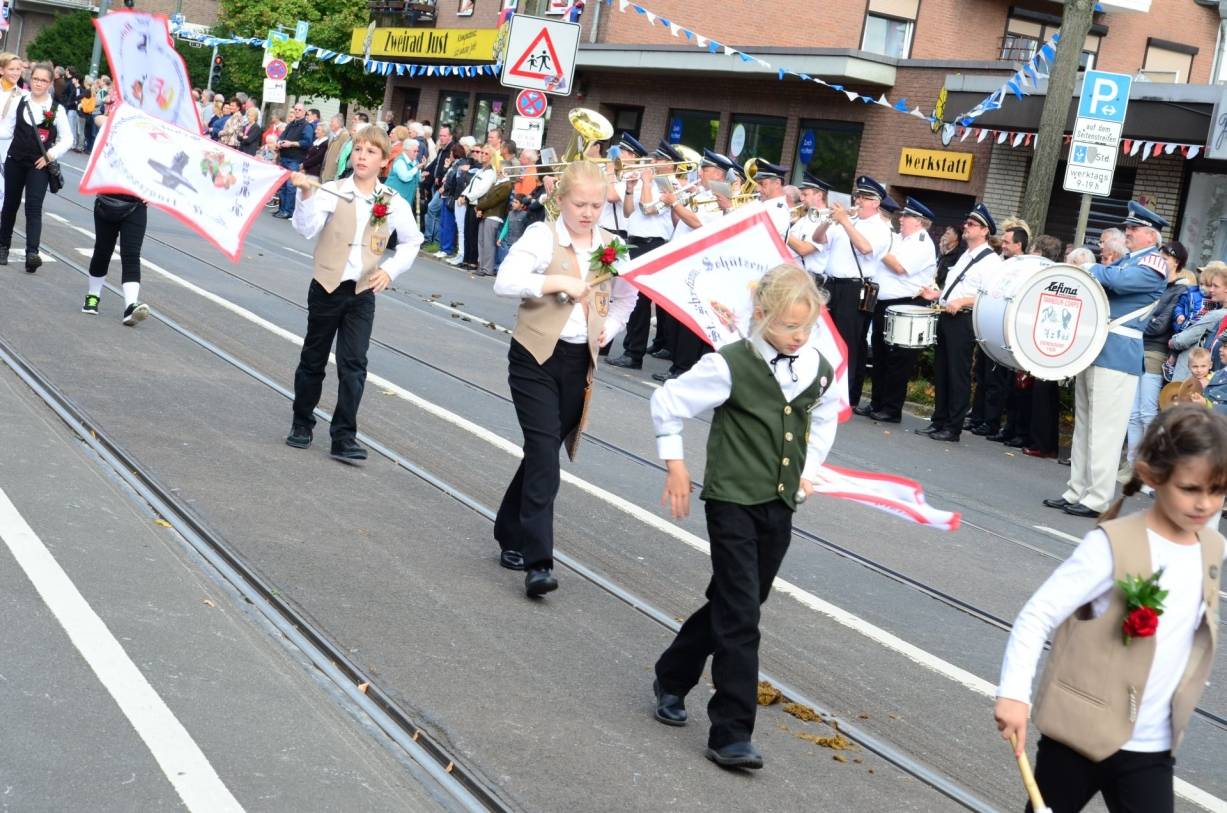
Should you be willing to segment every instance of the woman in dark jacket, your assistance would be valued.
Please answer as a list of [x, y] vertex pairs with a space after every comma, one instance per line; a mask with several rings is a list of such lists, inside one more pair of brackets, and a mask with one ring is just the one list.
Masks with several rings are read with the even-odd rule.
[[240, 133], [239, 150], [246, 154], [254, 156], [261, 146], [262, 140], [262, 130], [258, 122], [259, 112], [257, 108], [251, 108], [245, 112], [247, 120]]

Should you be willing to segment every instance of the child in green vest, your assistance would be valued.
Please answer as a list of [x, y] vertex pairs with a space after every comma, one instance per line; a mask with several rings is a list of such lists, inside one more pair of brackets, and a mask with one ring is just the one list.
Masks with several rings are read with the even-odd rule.
[[[1005, 654], [994, 717], [1001, 734], [1022, 755], [1030, 710], [1032, 681], [1046, 638], [1056, 629], [1051, 652], [1035, 698], [1035, 722], [1040, 731], [1036, 777], [1044, 802], [1056, 813], [1079, 811], [1099, 792], [1111, 812], [1163, 813], [1173, 811], [1173, 756], [1205, 686], [1214, 657], [1224, 539], [1215, 531], [1227, 491], [1227, 419], [1196, 406], [1180, 406], [1163, 413], [1151, 423], [1138, 449], [1133, 474], [1122, 495], [1072, 554], [1031, 597], [1015, 622]], [[1124, 498], [1137, 493], [1145, 483], [1155, 491], [1150, 509], [1116, 520]]]
[[715, 409], [708, 441], [703, 491], [713, 570], [705, 604], [686, 621], [655, 667], [656, 720], [668, 725], [685, 725], [684, 695], [697, 684], [710, 654], [715, 693], [708, 706], [711, 724], [706, 756], [724, 768], [761, 768], [764, 760], [751, 742], [757, 703], [760, 604], [766, 600], [790, 542], [793, 514], [799, 501], [813, 492], [812, 481], [831, 446], [845, 393], [828, 391], [837, 382], [830, 361], [822, 357], [810, 339], [825, 304], [808, 272], [787, 264], [768, 271], [755, 290], [752, 335], [704, 356], [693, 368], [665, 385], [652, 397], [651, 408], [660, 457], [668, 463], [663, 500], [677, 519], [688, 515], [692, 479], [683, 460], [682, 420]]

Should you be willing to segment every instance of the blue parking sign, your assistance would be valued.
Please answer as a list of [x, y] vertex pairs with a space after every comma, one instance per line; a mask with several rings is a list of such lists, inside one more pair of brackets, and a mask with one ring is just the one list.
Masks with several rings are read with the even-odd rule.
[[1082, 92], [1079, 101], [1078, 117], [1123, 123], [1127, 109], [1132, 79], [1129, 75], [1087, 70], [1084, 75]]

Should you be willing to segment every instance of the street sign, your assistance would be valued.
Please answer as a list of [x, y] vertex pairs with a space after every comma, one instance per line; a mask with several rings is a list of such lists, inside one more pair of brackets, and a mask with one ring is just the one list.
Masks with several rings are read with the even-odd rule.
[[267, 78], [275, 80], [285, 80], [288, 74], [288, 68], [285, 62], [280, 59], [272, 59], [265, 67]]
[[570, 95], [580, 33], [580, 25], [517, 14], [511, 17], [500, 81], [504, 86], [535, 90], [558, 95]]
[[535, 90], [522, 90], [516, 97], [516, 110], [519, 115], [526, 118], [539, 118], [544, 117], [548, 103], [547, 98], [543, 92]]
[[298, 20], [296, 23], [296, 29], [294, 39], [301, 42], [306, 42], [309, 29], [309, 21]]
[[799, 145], [798, 152], [798, 156], [802, 165], [808, 165], [814, 155], [816, 148], [816, 137], [813, 130], [805, 130], [802, 134]]
[[671, 119], [668, 138], [671, 144], [681, 143], [683, 135], [683, 120], [679, 117], [675, 117]]
[[1063, 186], [1066, 191], [1090, 195], [1110, 196], [1132, 81], [1131, 76], [1097, 71], [1086, 71], [1078, 107], [1078, 115], [1073, 129]]
[[545, 122], [542, 118], [533, 118], [517, 115], [512, 117], [512, 128], [510, 137], [517, 147], [536, 150], [540, 150], [542, 145]]
[[286, 99], [286, 81], [268, 78], [264, 80], [263, 87], [263, 96], [262, 100], [264, 104], [272, 103], [281, 104], [285, 103]]

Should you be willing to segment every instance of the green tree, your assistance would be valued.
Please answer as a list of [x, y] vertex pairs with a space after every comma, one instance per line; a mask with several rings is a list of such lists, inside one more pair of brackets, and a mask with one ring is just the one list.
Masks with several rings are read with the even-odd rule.
[[[366, 26], [369, 21], [368, 0], [264, 0], [255, 4], [249, 0], [221, 0], [217, 30], [243, 37], [265, 37], [269, 29], [303, 20], [310, 22], [308, 41], [311, 45], [348, 54], [353, 29]], [[319, 60], [312, 53], [303, 58], [298, 69], [291, 72], [287, 85], [288, 94], [296, 97], [335, 98], [344, 103], [355, 102], [368, 107], [375, 107], [382, 99], [385, 81], [383, 76], [366, 74], [358, 64], [337, 65]], [[236, 45], [220, 48], [225, 63], [220, 91], [228, 94], [241, 89], [258, 98], [265, 75], [261, 65], [262, 48]]]
[[186, 65], [190, 82], [193, 87], [205, 87], [208, 81], [211, 64], [212, 49], [202, 46], [196, 47], [186, 41], [175, 38], [174, 43], [175, 50], [183, 57]]
[[[28, 46], [28, 56], [35, 61], [45, 61], [62, 66], [76, 66], [83, 75], [89, 67], [95, 32], [92, 22], [93, 17], [87, 10], [57, 15], [51, 24], [41, 30]], [[103, 66], [100, 71], [104, 73], [110, 72]]]

